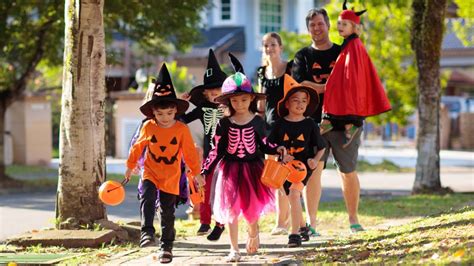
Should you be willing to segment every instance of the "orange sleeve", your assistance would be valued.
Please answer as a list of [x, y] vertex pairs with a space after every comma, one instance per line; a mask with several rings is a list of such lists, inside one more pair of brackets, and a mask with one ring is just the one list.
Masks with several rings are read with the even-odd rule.
[[137, 165], [137, 163], [144, 149], [148, 143], [149, 139], [147, 135], [147, 129], [149, 124], [147, 123], [140, 129], [140, 134], [137, 140], [130, 149], [128, 159], [126, 163], [128, 169], [134, 169]]
[[188, 127], [187, 126], [183, 124], [183, 128], [182, 132], [183, 136], [182, 143], [182, 150], [184, 157], [185, 162], [186, 164], [190, 169], [193, 177], [197, 175], [201, 172], [199, 155], [195, 147], [195, 144], [190, 131]]

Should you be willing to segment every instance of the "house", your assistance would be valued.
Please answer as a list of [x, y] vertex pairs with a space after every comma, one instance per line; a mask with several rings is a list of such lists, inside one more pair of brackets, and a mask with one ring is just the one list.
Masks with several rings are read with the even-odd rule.
[[208, 50], [212, 47], [220, 64], [230, 64], [227, 53], [232, 52], [242, 63], [247, 75], [252, 78], [256, 76], [256, 70], [261, 64], [261, 39], [264, 34], [273, 31], [277, 32], [283, 30], [302, 33], [306, 31], [305, 18], [307, 11], [316, 6], [321, 6], [325, 1], [303, 0], [209, 0], [209, 6], [202, 15], [204, 26], [202, 33], [203, 40], [194, 46], [190, 52], [183, 54], [177, 54], [175, 58], [179, 65], [187, 66], [200, 83], [207, 63]]

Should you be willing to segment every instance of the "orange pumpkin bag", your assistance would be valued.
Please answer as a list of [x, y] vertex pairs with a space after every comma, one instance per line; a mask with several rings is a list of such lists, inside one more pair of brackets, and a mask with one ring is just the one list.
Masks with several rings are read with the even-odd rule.
[[261, 180], [263, 184], [274, 189], [278, 189], [282, 187], [287, 177], [290, 172], [290, 168], [280, 162], [276, 161], [272, 159], [266, 159], [264, 163], [264, 168], [261, 176]]
[[118, 205], [124, 201], [125, 197], [125, 190], [123, 186], [129, 181], [125, 180], [121, 183], [117, 182], [117, 181], [110, 180], [105, 182], [99, 187], [99, 199], [104, 203], [111, 206], [115, 206]]
[[193, 205], [194, 206], [195, 206], [203, 202], [204, 202], [204, 189], [203, 187], [196, 189], [196, 187], [194, 183], [194, 180], [190, 173], [188, 172], [186, 175], [188, 180], [189, 188], [189, 197]]

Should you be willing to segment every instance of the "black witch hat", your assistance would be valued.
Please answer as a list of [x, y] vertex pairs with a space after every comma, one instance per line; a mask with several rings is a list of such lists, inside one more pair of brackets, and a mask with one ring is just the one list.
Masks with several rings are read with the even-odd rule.
[[221, 69], [214, 53], [212, 49], [209, 50], [208, 62], [206, 72], [204, 73], [203, 84], [195, 87], [189, 92], [190, 97], [189, 101], [195, 105], [201, 104], [205, 99], [203, 93], [204, 90], [207, 89], [221, 88], [222, 85], [227, 76]]
[[229, 52], [228, 54], [230, 58], [233, 68], [235, 72], [239, 72], [243, 74], [245, 74], [243, 67], [239, 60], [231, 53]]
[[165, 63], [163, 63], [158, 76], [156, 80], [153, 81], [154, 85], [154, 91], [151, 99], [140, 107], [140, 111], [146, 116], [150, 118], [154, 118], [153, 111], [153, 106], [157, 103], [165, 101], [175, 102], [177, 105], [177, 115], [184, 114], [189, 106], [189, 102], [177, 98], [174, 87], [172, 83], [170, 75]]

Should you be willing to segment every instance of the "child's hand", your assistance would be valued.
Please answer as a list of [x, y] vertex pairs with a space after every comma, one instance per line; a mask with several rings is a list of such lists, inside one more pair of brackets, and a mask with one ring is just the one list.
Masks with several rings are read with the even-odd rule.
[[128, 183], [128, 181], [129, 181], [132, 174], [132, 172], [133, 170], [129, 168], [127, 168], [127, 169], [124, 176]]
[[319, 163], [313, 158], [309, 158], [307, 161], [308, 165], [311, 170], [313, 170], [317, 167], [317, 163]]
[[285, 156], [287, 153], [287, 151], [285, 147], [283, 146], [279, 146], [278, 148], [277, 146], [277, 151], [280, 155]]
[[294, 160], [294, 156], [286, 154], [286, 156], [285, 154], [282, 158], [282, 162], [284, 163], [287, 163], [293, 160]]
[[189, 93], [187, 92], [186, 92], [181, 95], [181, 99], [188, 101], [189, 101], [189, 100], [191, 97]]
[[127, 183], [130, 179], [132, 174], [133, 175], [139, 175], [140, 173], [140, 168], [138, 166], [133, 169], [127, 168], [126, 172], [125, 173], [125, 178], [127, 181]]
[[206, 183], [205, 178], [200, 174], [199, 174], [194, 177], [195, 183], [196, 183], [198, 187], [204, 187]]

